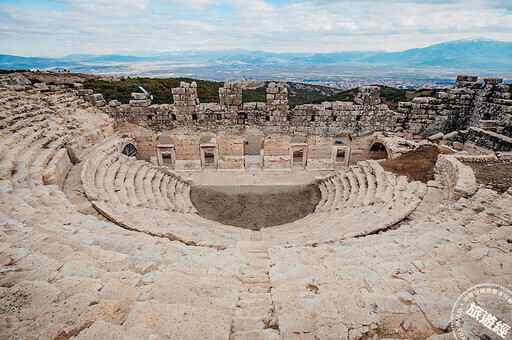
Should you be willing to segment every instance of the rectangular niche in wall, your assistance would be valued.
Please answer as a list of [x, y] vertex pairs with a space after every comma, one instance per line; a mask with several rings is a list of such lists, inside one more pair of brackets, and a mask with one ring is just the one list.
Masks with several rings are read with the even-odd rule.
[[293, 163], [302, 163], [303, 161], [303, 159], [304, 153], [302, 149], [298, 149], [293, 151]]
[[345, 161], [345, 150], [341, 149], [337, 149], [336, 152], [336, 162], [339, 163], [344, 163]]

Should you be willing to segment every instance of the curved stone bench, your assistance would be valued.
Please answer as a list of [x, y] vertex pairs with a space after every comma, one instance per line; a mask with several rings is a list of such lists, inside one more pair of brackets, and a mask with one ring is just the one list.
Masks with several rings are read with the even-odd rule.
[[[334, 192], [335, 201], [339, 204], [323, 205], [323, 211], [317, 210], [313, 213], [297, 221], [282, 225], [262, 229], [263, 239], [279, 244], [283, 243], [291, 245], [330, 242], [353, 237], [358, 237], [375, 233], [387, 229], [403, 220], [417, 208], [426, 192], [426, 185], [420, 182], [408, 182], [406, 177], [401, 176], [397, 178], [394, 174], [385, 172], [376, 162], [362, 162], [355, 166], [350, 167], [348, 171], [341, 174], [337, 174], [324, 180], [326, 188], [331, 188], [331, 190], [344, 191], [342, 195]], [[326, 189], [325, 194], [333, 198], [333, 194]], [[336, 183], [336, 177], [339, 184], [331, 185], [326, 183]], [[327, 206], [331, 210], [326, 210]]]

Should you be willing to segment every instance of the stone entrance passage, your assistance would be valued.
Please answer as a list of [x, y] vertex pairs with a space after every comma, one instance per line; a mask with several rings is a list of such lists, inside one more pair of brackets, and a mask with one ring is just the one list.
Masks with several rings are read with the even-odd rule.
[[258, 129], [248, 129], [243, 135], [246, 141], [245, 150], [245, 154], [248, 155], [260, 155], [260, 152], [262, 148], [262, 142], [264, 138], [264, 135], [262, 131]]
[[386, 159], [388, 158], [388, 154], [385, 147], [382, 143], [376, 142], [371, 146], [369, 154], [370, 154], [370, 159]]
[[229, 225], [255, 230], [276, 225], [292, 222], [314, 212], [316, 205], [320, 202], [321, 195], [317, 186], [313, 184], [307, 185], [255, 185], [233, 186], [192, 186], [190, 196], [192, 202], [200, 216]]

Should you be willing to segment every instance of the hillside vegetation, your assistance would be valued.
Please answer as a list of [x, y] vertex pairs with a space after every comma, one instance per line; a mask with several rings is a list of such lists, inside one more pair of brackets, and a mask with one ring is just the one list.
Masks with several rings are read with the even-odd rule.
[[[341, 92], [341, 90], [325, 86], [291, 82], [287, 82], [286, 84], [288, 91], [288, 99], [290, 108], [300, 105], [317, 101], [327, 98]], [[242, 97], [244, 102], [266, 102], [267, 98], [266, 89], [268, 82], [266, 82], [264, 87], [259, 88], [252, 90], [244, 90]]]
[[196, 81], [198, 88], [198, 95], [200, 102], [206, 103], [219, 101], [218, 92], [223, 83], [219, 82], [186, 78], [136, 78], [129, 78], [118, 81], [88, 80], [84, 82], [84, 87], [93, 89], [95, 93], [101, 93], [107, 102], [111, 100], [116, 99], [123, 103], [129, 103], [132, 92], [141, 92], [138, 86], [141, 86], [153, 95], [153, 103], [158, 104], [173, 103], [173, 99], [171, 89], [179, 86], [181, 80], [190, 83]]
[[[171, 88], [179, 87], [180, 81], [190, 82], [195, 81], [198, 87], [197, 91], [200, 102], [204, 103], [213, 102], [219, 102], [218, 90], [224, 84], [221, 82], [184, 78], [137, 78], [126, 78], [119, 81], [109, 81], [94, 79], [86, 79], [83, 87], [93, 89], [95, 93], [102, 93], [107, 102], [115, 99], [127, 104], [130, 99], [132, 92], [140, 92], [139, 86], [143, 87], [153, 95], [153, 103], [158, 104], [173, 103]], [[353, 101], [358, 92], [357, 88], [342, 90], [325, 86], [287, 82], [289, 106], [292, 108], [298, 105], [307, 104], [318, 104], [322, 102], [347, 101]], [[392, 109], [396, 109], [399, 101], [409, 101], [418, 96], [433, 96], [440, 90], [432, 90], [426, 89], [412, 90], [400, 89], [381, 85], [381, 99], [383, 104], [387, 104]], [[242, 97], [244, 102], [266, 102], [267, 98], [266, 88], [268, 81], [265, 86], [252, 90], [243, 90]]]

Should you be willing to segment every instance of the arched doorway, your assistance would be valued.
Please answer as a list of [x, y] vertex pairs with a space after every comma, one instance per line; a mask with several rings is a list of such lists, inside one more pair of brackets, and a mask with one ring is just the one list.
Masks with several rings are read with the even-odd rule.
[[139, 160], [139, 156], [136, 147], [132, 144], [127, 144], [123, 149], [122, 154], [123, 154], [129, 157], [134, 157]]
[[371, 145], [370, 149], [369, 154], [370, 159], [376, 159], [374, 160], [381, 159], [386, 159], [388, 158], [388, 154], [385, 145], [380, 142], [376, 142]]

